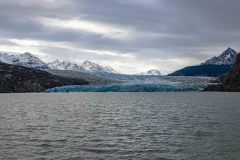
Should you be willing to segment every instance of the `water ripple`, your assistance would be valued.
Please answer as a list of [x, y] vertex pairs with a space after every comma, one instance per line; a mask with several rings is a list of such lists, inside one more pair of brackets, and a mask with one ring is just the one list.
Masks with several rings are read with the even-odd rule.
[[27, 159], [31, 160], [48, 159], [73, 160], [84, 159], [98, 159], [115, 160], [124, 159], [179, 160], [192, 159], [196, 160], [209, 159], [213, 160], [224, 159], [240, 159], [240, 120], [239, 93], [124, 93], [82, 93], [80, 94], [1, 94], [0, 96], [0, 159]]

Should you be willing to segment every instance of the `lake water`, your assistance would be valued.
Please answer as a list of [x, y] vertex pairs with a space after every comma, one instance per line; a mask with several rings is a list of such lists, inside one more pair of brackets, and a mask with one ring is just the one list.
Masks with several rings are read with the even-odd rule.
[[5, 159], [40, 160], [44, 159], [79, 160], [101, 159], [112, 160], [127, 159], [194, 160], [240, 160], [240, 93], [214, 93], [190, 92], [188, 93], [107, 93], [49, 94], [45, 93], [37, 94], [0, 94], [0, 159]]

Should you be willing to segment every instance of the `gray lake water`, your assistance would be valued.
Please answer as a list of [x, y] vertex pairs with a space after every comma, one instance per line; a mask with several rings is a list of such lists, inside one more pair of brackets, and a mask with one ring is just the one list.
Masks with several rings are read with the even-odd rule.
[[191, 92], [189, 93], [90, 93], [68, 94], [0, 94], [0, 159], [45, 160], [43, 159], [79, 160], [101, 159], [112, 160], [126, 159], [195, 160], [240, 160], [240, 93], [213, 93]]

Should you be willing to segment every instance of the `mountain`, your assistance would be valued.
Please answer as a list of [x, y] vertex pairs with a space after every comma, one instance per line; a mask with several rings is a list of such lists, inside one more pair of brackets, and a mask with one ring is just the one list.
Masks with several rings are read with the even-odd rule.
[[116, 74], [118, 72], [114, 71], [110, 66], [104, 67], [95, 63], [91, 62], [87, 60], [82, 63], [82, 65], [76, 64], [78, 63], [63, 61], [61, 62], [58, 60], [55, 61], [50, 63], [48, 63], [49, 68], [55, 70], [62, 70], [75, 71], [80, 72], [95, 73], [93, 74], [100, 73], [114, 73]]
[[17, 92], [21, 93], [26, 92], [42, 92], [46, 90], [47, 89], [59, 86], [72, 85], [86, 85], [89, 83], [88, 82], [82, 79], [78, 78], [65, 78], [57, 76], [56, 76], [45, 71], [33, 68], [23, 67], [25, 66], [13, 65], [0, 62], [0, 92], [2, 93]]
[[170, 76], [207, 76], [216, 77], [226, 75], [230, 72], [238, 54], [237, 52], [230, 48], [229, 48], [226, 50], [221, 54], [217, 57], [214, 57], [199, 65], [186, 67], [177, 71], [176, 71], [172, 73], [168, 75]]
[[51, 63], [48, 63], [48, 65], [51, 69], [58, 70], [64, 70], [79, 71], [85, 71], [83, 67], [75, 63], [71, 62], [63, 61], [61, 62], [58, 60], [55, 61]]
[[161, 72], [157, 69], [152, 69], [146, 72], [143, 72], [137, 75], [148, 75], [151, 76], [149, 75], [154, 76], [160, 76], [161, 74]]
[[231, 48], [227, 48], [229, 49], [225, 50], [222, 54], [217, 57], [214, 57], [210, 59], [203, 63], [201, 64], [204, 65], [232, 65], [234, 64], [238, 54], [236, 51]]
[[27, 67], [32, 68], [45, 69], [49, 68], [47, 64], [41, 60], [30, 53], [26, 52], [26, 53], [18, 55], [13, 55], [6, 53], [0, 53], [0, 62], [6, 63], [9, 64], [18, 65]]
[[192, 66], [186, 67], [177, 71], [176, 71], [172, 73], [168, 75], [170, 76], [203, 76], [216, 77], [228, 74], [232, 67], [231, 65], [199, 65], [197, 66]]
[[76, 71], [79, 72], [98, 73], [112, 73], [117, 74], [117, 72], [109, 66], [105, 67], [102, 66], [92, 62], [86, 60], [82, 65], [77, 64], [77, 63], [65, 61], [62, 61], [62, 62], [58, 60], [55, 61], [50, 63], [46, 63], [30, 53], [27, 52], [23, 54], [18, 55], [14, 55], [9, 53], [1, 53], [0, 51], [0, 62], [10, 64], [23, 66], [31, 68], [44, 69], [64, 70]]
[[213, 85], [209, 86], [204, 90], [207, 91], [219, 91], [236, 92], [240, 92], [240, 54], [239, 54], [236, 59], [236, 61], [232, 70], [231, 71], [226, 77], [222, 78], [222, 80], [223, 80], [221, 84], [217, 85]]
[[87, 60], [84, 62], [83, 61], [82, 67], [87, 71], [93, 73], [112, 73], [117, 74], [117, 72], [115, 71], [110, 67], [109, 66], [105, 67], [99, 65], [95, 63], [91, 62]]

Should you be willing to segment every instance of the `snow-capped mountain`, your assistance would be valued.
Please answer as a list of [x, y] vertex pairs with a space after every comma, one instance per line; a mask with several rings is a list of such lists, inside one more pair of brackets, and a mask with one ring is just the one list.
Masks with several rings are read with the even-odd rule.
[[216, 57], [214, 57], [210, 59], [203, 63], [201, 64], [204, 65], [232, 65], [234, 64], [238, 54], [236, 51], [231, 48], [228, 48], [227, 50], [223, 52], [220, 56]]
[[18, 55], [16, 55], [5, 53], [0, 53], [0, 61], [8, 64], [11, 64], [23, 66], [31, 68], [45, 69], [49, 68], [47, 64], [41, 60], [30, 53], [26, 52], [26, 53]]
[[117, 74], [117, 72], [115, 71], [110, 67], [109, 66], [105, 67], [102, 66], [92, 62], [86, 60], [82, 65], [81, 65], [77, 63], [66, 61], [61, 61], [57, 60], [53, 62], [49, 63], [46, 63], [30, 53], [27, 52], [23, 54], [16, 54], [18, 55], [7, 53], [1, 53], [0, 51], [0, 62], [28, 67], [29, 68], [45, 69], [64, 70], [69, 70], [81, 72], [100, 73], [113, 73]]
[[104, 67], [95, 63], [91, 62], [87, 60], [84, 62], [83, 62], [82, 66], [86, 71], [94, 73], [117, 73], [115, 70], [108, 66]]
[[48, 62], [48, 66], [52, 69], [57, 70], [69, 70], [81, 72], [98, 73], [118, 73], [115, 71], [110, 67], [109, 66], [105, 67], [102, 66], [95, 63], [91, 62], [87, 60], [82, 63], [82, 65], [80, 65], [76, 63], [72, 62], [62, 61], [56, 60], [56, 61], [49, 63]]
[[161, 75], [161, 72], [157, 69], [153, 69], [149, 70], [149, 71], [138, 74], [139, 75], [155, 75], [156, 76]]
[[52, 69], [57, 70], [65, 70], [80, 71], [85, 71], [84, 68], [76, 63], [65, 61], [60, 62], [58, 59], [56, 61], [49, 63], [48, 62], [48, 66]]

